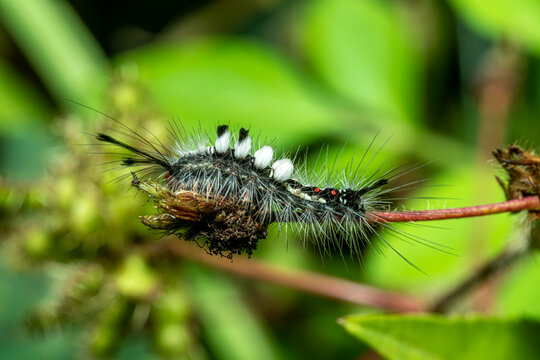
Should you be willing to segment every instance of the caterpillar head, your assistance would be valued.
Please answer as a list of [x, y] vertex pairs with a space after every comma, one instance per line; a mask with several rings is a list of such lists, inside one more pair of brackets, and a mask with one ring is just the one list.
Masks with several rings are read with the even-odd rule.
[[349, 188], [341, 189], [329, 187], [322, 188], [316, 187], [304, 187], [302, 190], [303, 193], [309, 194], [312, 198], [316, 198], [318, 201], [333, 205], [341, 205], [356, 210], [365, 211], [365, 206], [362, 197], [366, 194], [375, 189], [385, 185], [388, 183], [388, 179], [381, 179], [373, 184], [362, 189], [356, 190]]

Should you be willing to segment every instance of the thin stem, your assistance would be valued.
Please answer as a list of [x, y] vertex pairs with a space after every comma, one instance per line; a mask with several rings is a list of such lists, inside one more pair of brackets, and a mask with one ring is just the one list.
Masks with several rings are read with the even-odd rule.
[[458, 208], [432, 210], [414, 211], [405, 211], [375, 212], [369, 213], [370, 217], [375, 221], [380, 222], [401, 222], [420, 221], [439, 220], [460, 218], [481, 216], [501, 213], [506, 212], [513, 212], [525, 210], [540, 210], [540, 198], [536, 196], [530, 196], [519, 199], [517, 199], [491, 204]]
[[516, 246], [513, 244], [493, 259], [485, 263], [479, 268], [469, 277], [448, 292], [439, 297], [432, 305], [428, 307], [428, 311], [438, 313], [444, 313], [457, 301], [476, 287], [492, 276], [509, 267], [528, 253], [526, 246]]
[[342, 279], [337, 278], [317, 273], [287, 268], [281, 268], [252, 259], [237, 257], [232, 261], [220, 257], [210, 256], [203, 250], [172, 238], [160, 244], [158, 251], [164, 250], [175, 256], [180, 256], [202, 264], [234, 274], [284, 286], [309, 293], [350, 303], [375, 307], [395, 312], [418, 312], [426, 308], [426, 304], [422, 300], [409, 295], [388, 291]]

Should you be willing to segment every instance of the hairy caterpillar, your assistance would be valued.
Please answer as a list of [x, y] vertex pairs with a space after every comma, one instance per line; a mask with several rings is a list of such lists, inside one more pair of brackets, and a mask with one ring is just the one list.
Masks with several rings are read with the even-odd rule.
[[[368, 151], [354, 170], [352, 165], [346, 170], [336, 173], [334, 168], [327, 176], [312, 176], [305, 166], [295, 167], [292, 160], [286, 157], [273, 161], [274, 153], [272, 147], [267, 145], [255, 147], [248, 130], [242, 128], [232, 134], [228, 125], [219, 125], [215, 137], [201, 132], [189, 136], [177, 126], [171, 126], [171, 137], [174, 142], [174, 147], [166, 147], [157, 139], [149, 139], [128, 128], [126, 134], [137, 141], [140, 146], [134, 146], [102, 133], [96, 136], [99, 141], [115, 145], [130, 151], [121, 161], [122, 166], [134, 168], [133, 185], [153, 196], [161, 213], [142, 221], [151, 227], [178, 234], [186, 228], [186, 218], [190, 220], [189, 231], [181, 234], [184, 238], [196, 240], [202, 236], [206, 237], [205, 246], [209, 252], [228, 256], [244, 252], [251, 254], [260, 239], [265, 238], [268, 224], [275, 221], [282, 227], [294, 227], [305, 241], [312, 240], [324, 252], [329, 250], [329, 243], [341, 250], [345, 244], [353, 255], [358, 254], [371, 236], [376, 236], [401, 256], [377, 231], [382, 226], [393, 231], [396, 236], [419, 242], [423, 240], [380, 221], [372, 214], [377, 210], [387, 209], [391, 202], [383, 196], [396, 188], [387, 188], [387, 184], [396, 177], [394, 168], [380, 175], [365, 176], [366, 165], [360, 167]], [[204, 209], [189, 217], [173, 212], [185, 202], [190, 203], [195, 201], [195, 207], [211, 204], [211, 210]], [[147, 183], [142, 187], [141, 180]]]

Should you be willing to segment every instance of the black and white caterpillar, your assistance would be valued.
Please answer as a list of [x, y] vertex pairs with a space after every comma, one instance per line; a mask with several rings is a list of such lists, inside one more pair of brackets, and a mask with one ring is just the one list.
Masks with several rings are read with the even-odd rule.
[[[190, 137], [176, 127], [171, 133], [174, 143], [174, 147], [166, 147], [156, 139], [152, 140], [126, 128], [130, 137], [137, 140], [138, 146], [133, 146], [105, 134], [98, 134], [96, 139], [124, 148], [130, 152], [121, 159], [121, 165], [134, 168], [134, 183], [139, 187], [141, 180], [159, 184], [166, 189], [167, 197], [173, 197], [188, 192], [215, 204], [215, 211], [203, 212], [190, 224], [190, 231], [182, 233], [183, 238], [197, 239], [204, 235], [206, 248], [212, 253], [230, 255], [244, 252], [251, 254], [260, 239], [265, 238], [268, 224], [276, 221], [284, 232], [290, 226], [303, 237], [303, 241], [312, 241], [325, 253], [333, 246], [338, 249], [349, 248], [352, 255], [357, 255], [373, 235], [395, 249], [378, 234], [379, 227], [388, 227], [396, 235], [417, 241], [413, 236], [389, 226], [372, 215], [375, 211], [388, 210], [391, 200], [383, 198], [391, 189], [386, 186], [392, 178], [393, 169], [379, 175], [365, 176], [365, 167], [350, 168], [337, 173], [326, 170], [326, 174], [315, 176], [308, 172], [305, 164], [295, 168], [292, 160], [286, 157], [273, 161], [274, 151], [271, 146], [263, 145], [253, 152], [254, 142], [244, 127], [232, 135], [227, 125], [217, 126], [216, 137], [200, 132]], [[164, 214], [145, 223], [151, 227], [164, 229], [172, 233], [178, 233], [186, 227], [186, 222], [169, 211], [172, 205], [156, 206]]]

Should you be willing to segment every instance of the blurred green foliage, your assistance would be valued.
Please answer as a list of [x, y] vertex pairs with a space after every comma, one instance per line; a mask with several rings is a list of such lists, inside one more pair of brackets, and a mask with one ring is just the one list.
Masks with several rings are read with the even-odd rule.
[[471, 317], [458, 317], [442, 318], [438, 316], [424, 314], [411, 316], [352, 316], [342, 319], [344, 326], [350, 333], [363, 339], [388, 358], [425, 360], [434, 359], [506, 359], [510, 358], [523, 359], [536, 359], [540, 345], [537, 340], [537, 336], [540, 326], [538, 322], [523, 320], [510, 320], [490, 319]]
[[[366, 346], [349, 337], [334, 320], [353, 312], [371, 313], [368, 309], [316, 298], [272, 285], [243, 281], [167, 255], [157, 259], [140, 250], [160, 239], [138, 222], [138, 215], [152, 213], [152, 206], [129, 190], [129, 178], [117, 178], [124, 173], [99, 164], [114, 160], [87, 135], [112, 128], [113, 121], [70, 100], [99, 110], [135, 129], [145, 129], [166, 140], [168, 120], [178, 116], [185, 127], [210, 130], [222, 122], [248, 127], [271, 140], [284, 152], [307, 148], [313, 158], [324, 143], [336, 155], [347, 141], [339, 166], [363, 152], [378, 131], [377, 147], [392, 135], [370, 169], [387, 160], [386, 167], [436, 161], [407, 175], [401, 182], [430, 179], [406, 194], [395, 206], [420, 209], [470, 205], [504, 200], [493, 177], [495, 168], [485, 163], [492, 148], [517, 140], [531, 147], [540, 143], [537, 113], [540, 108], [540, 7], [535, 0], [504, 1], [456, 0], [447, 3], [430, 0], [353, 0], [273, 1], [153, 2], [150, 10], [143, 1], [134, 1], [128, 8], [98, 0], [90, 5], [82, 1], [0, 0], [0, 225], [3, 235], [0, 296], [1, 350], [10, 358], [72, 358], [81, 353], [118, 358], [239, 359], [353, 358], [373, 347], [389, 358], [414, 358], [415, 351], [433, 351], [445, 359], [466, 358], [448, 347], [459, 348], [466, 330], [471, 332], [469, 358], [490, 357], [484, 341], [495, 330], [508, 351], [522, 350], [538, 324], [526, 325], [505, 317], [540, 319], [538, 295], [534, 297], [540, 265], [533, 255], [490, 286], [488, 299], [469, 298], [459, 309], [464, 312], [482, 310], [486, 317], [474, 321], [439, 318], [368, 317], [347, 318], [345, 327], [364, 341]], [[444, 228], [403, 224], [399, 229], [453, 248], [454, 256], [383, 234], [394, 247], [430, 275], [424, 276], [382, 245], [368, 249], [362, 264], [338, 255], [326, 260], [290, 237], [286, 245], [274, 227], [255, 255], [267, 261], [317, 271], [423, 296], [428, 300], [457, 283], [518, 237], [516, 229], [528, 226], [512, 215], [501, 215], [433, 224]], [[22, 322], [43, 336], [23, 332]]]

